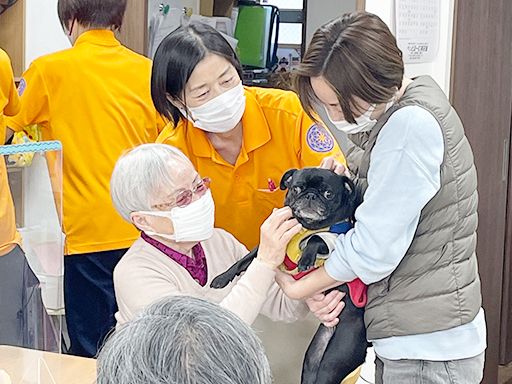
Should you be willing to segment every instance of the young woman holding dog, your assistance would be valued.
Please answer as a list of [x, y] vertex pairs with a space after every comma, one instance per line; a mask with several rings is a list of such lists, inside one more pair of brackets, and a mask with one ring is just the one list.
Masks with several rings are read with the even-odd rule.
[[71, 342], [70, 353], [92, 357], [106, 334], [114, 325], [114, 314], [117, 309], [114, 296], [112, 275], [115, 265], [137, 237], [137, 231], [118, 216], [110, 201], [108, 183], [115, 161], [124, 150], [140, 143], [153, 142], [158, 134], [158, 125], [163, 126], [150, 98], [150, 81], [151, 61], [123, 47], [113, 34], [121, 27], [127, 0], [58, 0], [58, 14], [63, 28], [73, 44], [71, 48], [36, 59], [24, 74], [19, 86], [20, 112], [7, 120], [7, 126], [18, 131], [31, 124], [41, 124], [43, 139], [48, 140], [61, 140], [63, 147], [63, 227], [66, 237], [65, 247], [64, 294], [67, 324]]
[[358, 277], [369, 286], [365, 318], [368, 336], [376, 352], [376, 383], [394, 384], [407, 383], [453, 383], [476, 384], [482, 380], [486, 342], [486, 330], [475, 251], [477, 219], [476, 173], [471, 149], [460, 120], [441, 89], [429, 76], [405, 79], [402, 56], [395, 39], [385, 24], [375, 15], [360, 12], [344, 15], [319, 28], [315, 33], [298, 72], [297, 86], [302, 104], [311, 116], [319, 108], [324, 108], [335, 127], [347, 134], [354, 146], [347, 158], [349, 166], [364, 193], [364, 200], [355, 213], [356, 221], [354, 229], [338, 238], [335, 250], [323, 267], [296, 282], [283, 275], [278, 276], [278, 281], [287, 294], [294, 298], [304, 297]]

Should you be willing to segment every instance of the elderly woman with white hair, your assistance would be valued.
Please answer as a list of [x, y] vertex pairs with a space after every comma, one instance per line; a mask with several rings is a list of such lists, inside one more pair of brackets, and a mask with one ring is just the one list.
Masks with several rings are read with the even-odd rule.
[[152, 304], [132, 321], [119, 328], [107, 341], [101, 350], [97, 361], [98, 373], [97, 384], [159, 384], [163, 383], [190, 384], [270, 384], [272, 380], [270, 368], [261, 343], [252, 330], [233, 314], [217, 305], [204, 300], [190, 297], [167, 297]]
[[132, 223], [141, 231], [141, 235], [123, 257], [114, 270], [114, 284], [118, 308], [116, 315], [118, 326], [130, 320], [146, 306], [158, 299], [168, 295], [188, 295], [206, 299], [219, 304], [237, 315], [248, 324], [252, 323], [260, 312], [273, 320], [294, 321], [305, 316], [308, 311], [304, 302], [287, 298], [275, 282], [276, 268], [283, 262], [286, 244], [302, 227], [293, 217], [289, 208], [275, 209], [261, 227], [260, 243], [258, 256], [242, 277], [236, 279], [224, 289], [214, 289], [209, 286], [212, 279], [248, 253], [247, 249], [230, 234], [223, 230], [214, 227], [214, 204], [209, 188], [210, 180], [198, 174], [187, 157], [176, 148], [163, 144], [144, 144], [133, 149], [119, 159], [111, 176], [111, 194], [115, 207], [124, 219]]

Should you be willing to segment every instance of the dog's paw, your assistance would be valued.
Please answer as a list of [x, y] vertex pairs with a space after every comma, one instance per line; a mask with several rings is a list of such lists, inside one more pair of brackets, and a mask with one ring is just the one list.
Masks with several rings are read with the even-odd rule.
[[313, 264], [306, 262], [299, 262], [298, 267], [297, 267], [299, 272], [304, 272], [309, 270], [313, 268], [314, 266]]
[[232, 279], [229, 278], [229, 276], [220, 275], [213, 279], [213, 280], [210, 285], [210, 287], [216, 289], [220, 289], [225, 287], [230, 283]]

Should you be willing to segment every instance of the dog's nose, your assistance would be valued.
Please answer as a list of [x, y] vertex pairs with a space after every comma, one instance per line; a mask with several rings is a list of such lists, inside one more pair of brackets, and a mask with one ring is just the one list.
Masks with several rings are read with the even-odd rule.
[[316, 196], [317, 198], [316, 194], [315, 194], [311, 192], [309, 193], [305, 196], [307, 198], [305, 199], [312, 200], [316, 200]]

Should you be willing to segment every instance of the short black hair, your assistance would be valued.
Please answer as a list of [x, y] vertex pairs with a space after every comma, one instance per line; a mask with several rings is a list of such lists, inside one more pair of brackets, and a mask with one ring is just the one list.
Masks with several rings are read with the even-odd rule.
[[69, 22], [74, 20], [83, 26], [95, 28], [107, 28], [112, 27], [117, 30], [121, 28], [127, 3], [127, 0], [58, 0], [58, 15], [61, 23], [64, 28], [68, 28]]
[[180, 111], [169, 101], [168, 97], [175, 99], [181, 99], [187, 83], [197, 64], [209, 54], [213, 54], [223, 57], [233, 65], [242, 80], [242, 68], [239, 60], [234, 50], [222, 35], [212, 27], [202, 23], [191, 23], [177, 29], [165, 37], [156, 51], [153, 61], [151, 84], [151, 93], [154, 105], [160, 114], [177, 125], [180, 119]]

